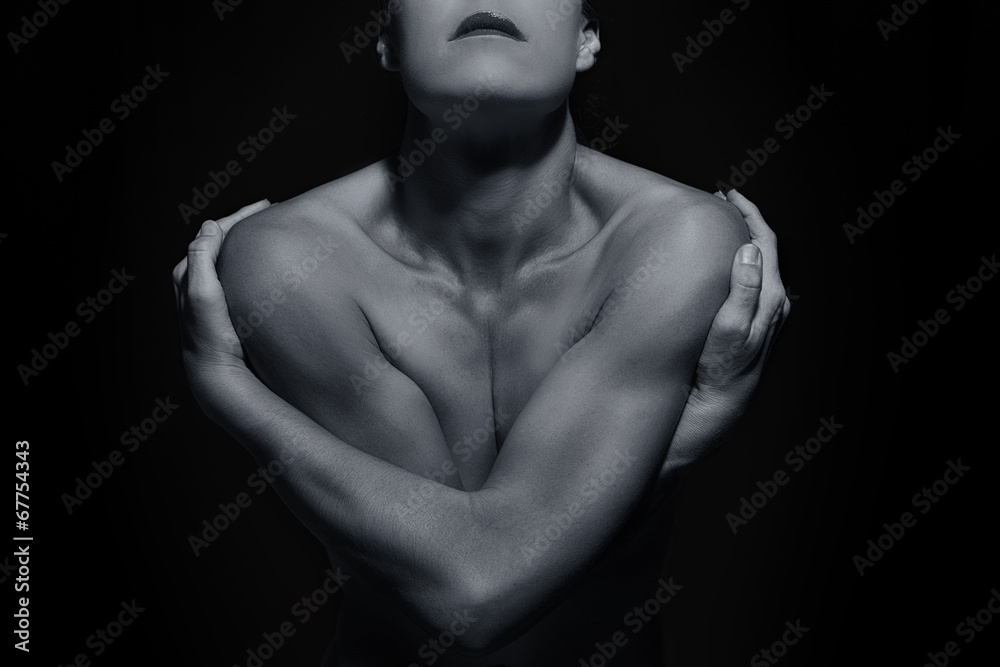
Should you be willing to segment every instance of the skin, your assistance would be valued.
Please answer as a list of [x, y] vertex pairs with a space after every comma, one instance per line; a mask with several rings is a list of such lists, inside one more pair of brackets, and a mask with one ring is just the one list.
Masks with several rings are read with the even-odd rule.
[[[670, 497], [684, 471], [717, 444], [745, 407], [788, 307], [778, 274], [774, 238], [753, 206], [736, 193], [716, 198], [577, 145], [565, 102], [576, 73], [591, 67], [600, 47], [596, 26], [584, 17], [550, 26], [544, 15], [559, 2], [524, 0], [503, 7], [529, 39], [525, 43], [492, 36], [448, 40], [469, 9], [457, 2], [404, 3], [380, 49], [385, 67], [400, 70], [411, 104], [403, 146], [432, 135], [437, 117], [489, 77], [492, 94], [413, 175], [398, 183], [395, 159], [387, 159], [282, 204], [253, 206], [226, 220], [206, 223], [175, 271], [187, 373], [201, 407], [263, 462], [290, 460], [274, 488], [352, 577], [328, 664], [427, 664], [432, 653], [437, 665], [548, 664], [590, 656], [595, 642], [622, 628], [622, 612], [652, 596], [662, 560]], [[574, 176], [530, 224], [516, 224], [510, 213], [569, 170]], [[617, 664], [653, 664], [653, 633], [647, 631], [619, 650]], [[232, 322], [251, 322], [254, 309], [269, 314], [238, 338]], [[442, 655], [427, 643], [451, 631], [455, 645]], [[556, 517], [568, 516], [556, 540], [539, 542]]]

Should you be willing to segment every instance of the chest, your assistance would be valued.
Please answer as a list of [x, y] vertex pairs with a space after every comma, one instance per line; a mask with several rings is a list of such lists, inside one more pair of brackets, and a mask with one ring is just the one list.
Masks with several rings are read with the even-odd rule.
[[420, 387], [434, 408], [453, 459], [467, 488], [478, 488], [484, 482], [516, 418], [550, 370], [558, 363], [562, 354], [589, 331], [606, 296], [596, 257], [583, 253], [579, 257], [502, 288], [476, 288], [436, 276], [414, 272], [398, 265], [380, 267], [377, 292], [380, 298], [365, 309], [373, 331], [385, 357]]

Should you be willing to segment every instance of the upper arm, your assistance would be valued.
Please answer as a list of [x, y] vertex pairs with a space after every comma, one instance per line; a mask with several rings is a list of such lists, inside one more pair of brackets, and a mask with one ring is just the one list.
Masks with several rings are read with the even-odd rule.
[[[227, 236], [219, 261], [219, 272], [230, 313], [254, 373], [277, 394], [346, 443], [421, 476], [427, 476], [446, 467], [451, 457], [432, 406], [420, 388], [386, 360], [354, 295], [364, 274], [353, 265], [352, 239], [345, 229], [316, 226], [307, 219], [293, 219], [276, 206], [269, 217], [251, 218], [236, 225]], [[438, 480], [459, 488], [459, 475], [435, 475]]]
[[[501, 516], [505, 527], [522, 539], [511, 562], [500, 564], [496, 576], [506, 604], [535, 607], [599, 555], [637, 507], [659, 471], [686, 400], [686, 390], [714, 315], [727, 296], [730, 263], [746, 232], [722, 206], [698, 206], [691, 209], [664, 212], [665, 219], [640, 225], [620, 249], [622, 256], [609, 258], [619, 270], [616, 285], [591, 331], [572, 347], [544, 380], [516, 420], [484, 488], [475, 494], [477, 507], [489, 517]], [[533, 548], [536, 538], [557, 516], [571, 516], [556, 545], [541, 554]]]

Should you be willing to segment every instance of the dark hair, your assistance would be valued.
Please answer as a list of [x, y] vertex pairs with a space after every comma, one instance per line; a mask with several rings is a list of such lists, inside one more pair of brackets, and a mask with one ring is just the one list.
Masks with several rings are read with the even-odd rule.
[[[612, 114], [612, 109], [606, 97], [598, 92], [601, 87], [601, 71], [597, 63], [590, 71], [578, 75], [569, 97], [569, 109], [575, 125], [577, 142], [596, 148], [595, 140], [599, 139], [607, 120]], [[598, 20], [600, 17], [590, 0], [583, 0], [582, 7], [583, 16], [589, 20]], [[605, 150], [615, 145], [604, 143], [602, 139], [600, 150]]]

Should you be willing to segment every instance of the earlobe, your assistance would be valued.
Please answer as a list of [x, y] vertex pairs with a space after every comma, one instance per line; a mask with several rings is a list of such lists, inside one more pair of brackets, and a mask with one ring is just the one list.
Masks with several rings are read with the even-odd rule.
[[389, 40], [385, 34], [379, 37], [376, 48], [380, 58], [380, 65], [385, 69], [389, 71], [395, 72], [399, 71], [398, 59], [395, 52]]
[[577, 71], [582, 72], [591, 69], [596, 63], [597, 55], [601, 49], [600, 33], [599, 22], [595, 19], [587, 22], [583, 29], [577, 64]]

